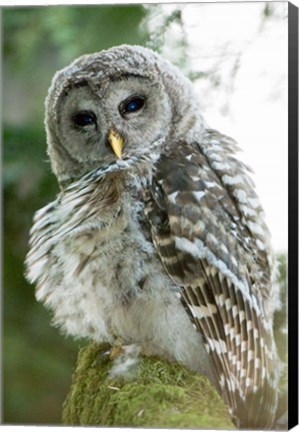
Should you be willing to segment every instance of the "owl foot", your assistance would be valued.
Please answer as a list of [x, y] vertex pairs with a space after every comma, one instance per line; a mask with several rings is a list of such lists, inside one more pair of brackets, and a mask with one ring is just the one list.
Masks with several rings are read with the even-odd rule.
[[110, 351], [110, 359], [113, 360], [117, 359], [120, 356], [125, 354], [125, 351], [124, 346], [114, 346]]
[[109, 373], [110, 378], [123, 378], [128, 379], [133, 378], [136, 374], [137, 369], [136, 366], [138, 362], [138, 356], [140, 352], [140, 347], [134, 343], [130, 345], [117, 345], [112, 348], [110, 352], [110, 358], [113, 362], [113, 365]]

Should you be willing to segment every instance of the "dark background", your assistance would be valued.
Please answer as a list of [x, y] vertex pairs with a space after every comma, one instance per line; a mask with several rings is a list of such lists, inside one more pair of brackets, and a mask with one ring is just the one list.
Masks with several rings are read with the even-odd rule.
[[[178, 54], [176, 62], [182, 68], [186, 67], [186, 41], [179, 8], [168, 14], [159, 14], [161, 22], [154, 33], [149, 31], [149, 21], [154, 13], [159, 13], [159, 5], [145, 6], [141, 5], [129, 6], [75, 6], [2, 8], [3, 46], [3, 193], [4, 208], [3, 243], [3, 347], [2, 423], [11, 424], [61, 424], [61, 408], [70, 386], [72, 372], [75, 366], [78, 348], [85, 345], [87, 341], [75, 341], [59, 334], [58, 330], [50, 326], [51, 316], [34, 298], [34, 288], [27, 283], [24, 277], [24, 261], [28, 246], [28, 234], [35, 211], [54, 199], [58, 191], [56, 179], [51, 173], [46, 153], [46, 140], [43, 122], [45, 97], [54, 73], [80, 55], [100, 50], [124, 43], [147, 45], [159, 51], [163, 46], [163, 36], [167, 28], [174, 24], [181, 30], [177, 42]], [[283, 306], [276, 318], [276, 326], [281, 356], [286, 360], [285, 343], [285, 325], [286, 255], [280, 255], [280, 282], [283, 289]], [[191, 71], [191, 79], [200, 79], [201, 75], [207, 80], [207, 73], [203, 74], [199, 71]], [[215, 79], [215, 71], [210, 71], [208, 77], [215, 86], [221, 85], [221, 81]], [[261, 19], [271, 19], [271, 9], [266, 4]]]

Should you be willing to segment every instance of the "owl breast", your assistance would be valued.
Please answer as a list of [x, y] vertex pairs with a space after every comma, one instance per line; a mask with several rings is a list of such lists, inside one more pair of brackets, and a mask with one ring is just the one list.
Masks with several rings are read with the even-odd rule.
[[[112, 345], [119, 339], [125, 344], [137, 343], [148, 355], [158, 355], [184, 364], [191, 369], [198, 371], [213, 378], [208, 358], [200, 335], [192, 325], [177, 295], [180, 288], [173, 283], [166, 273], [153, 245], [145, 222], [142, 203], [124, 190], [116, 203], [107, 210], [97, 213], [95, 217], [87, 220], [76, 229], [71, 230], [50, 247], [45, 262], [37, 269], [46, 276], [38, 278], [32, 274], [31, 279], [39, 279], [36, 295], [37, 299], [45, 303], [54, 313], [54, 324], [62, 328], [65, 333], [78, 337], [85, 337], [100, 342], [108, 342]], [[35, 268], [31, 265], [32, 273]]]

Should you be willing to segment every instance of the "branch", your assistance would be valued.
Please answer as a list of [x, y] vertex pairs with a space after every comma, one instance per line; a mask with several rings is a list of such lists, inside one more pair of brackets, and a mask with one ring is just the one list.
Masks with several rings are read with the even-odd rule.
[[68, 425], [164, 428], [221, 429], [235, 429], [228, 415], [226, 406], [207, 378], [192, 372], [180, 365], [171, 363], [155, 358], [141, 357], [136, 368], [135, 377], [125, 380], [120, 378], [114, 379], [109, 378], [109, 371], [113, 365], [110, 359], [103, 355], [110, 347], [106, 345], [99, 345], [92, 343], [85, 348], [81, 349], [78, 356], [77, 366], [73, 376], [71, 389], [63, 408], [63, 424]]

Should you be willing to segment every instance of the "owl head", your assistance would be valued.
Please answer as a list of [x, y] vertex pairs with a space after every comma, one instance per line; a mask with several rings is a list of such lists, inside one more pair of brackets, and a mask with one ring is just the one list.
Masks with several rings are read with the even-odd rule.
[[68, 66], [55, 74], [46, 101], [46, 115], [45, 120], [49, 155], [53, 170], [61, 185], [67, 184], [103, 164], [112, 163], [121, 158], [126, 159], [154, 152], [160, 154], [163, 148], [183, 138], [188, 141], [201, 131], [202, 122], [191, 82], [174, 66], [153, 51], [143, 47], [124, 45], [89, 55], [81, 56]]

